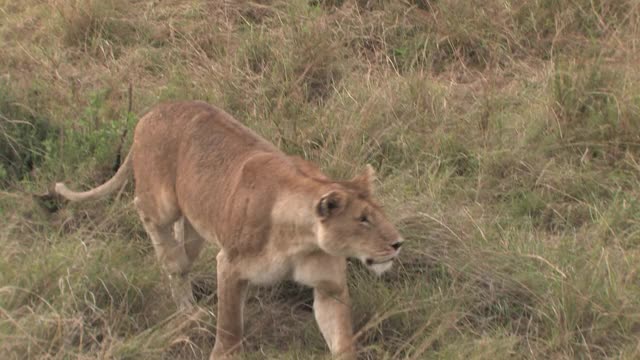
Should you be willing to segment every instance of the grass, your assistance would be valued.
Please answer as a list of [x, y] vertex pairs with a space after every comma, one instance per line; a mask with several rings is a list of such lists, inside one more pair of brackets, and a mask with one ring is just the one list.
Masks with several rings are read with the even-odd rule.
[[[597, 1], [310, 1], [206, 2], [197, 0], [152, 2], [61, 0], [49, 2], [0, 0], [0, 38], [4, 44], [0, 64], [0, 337], [0, 359], [45, 358], [199, 359], [208, 356], [215, 338], [215, 248], [208, 247], [193, 271], [199, 308], [191, 314], [177, 313], [151, 246], [131, 206], [132, 186], [117, 197], [87, 205], [44, 203], [33, 197], [61, 179], [87, 189], [111, 176], [139, 115], [162, 99], [200, 99], [219, 105], [286, 151], [316, 161], [330, 175], [345, 179], [370, 162], [380, 173], [376, 192], [408, 242], [400, 263], [391, 273], [377, 279], [356, 263], [350, 264], [350, 284], [361, 359], [636, 358], [640, 356], [640, 117], [640, 6], [633, 0]], [[246, 359], [322, 359], [328, 350], [313, 320], [311, 291], [286, 282], [275, 287], [252, 289], [248, 301]], [[134, 91], [129, 110], [129, 83]]]

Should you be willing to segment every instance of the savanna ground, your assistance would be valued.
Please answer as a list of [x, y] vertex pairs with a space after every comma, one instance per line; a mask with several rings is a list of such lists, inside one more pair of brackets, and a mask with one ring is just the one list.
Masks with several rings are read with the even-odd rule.
[[[118, 196], [88, 204], [67, 204], [31, 195], [43, 193], [55, 181], [65, 180], [75, 188], [90, 188], [110, 177], [130, 143], [131, 129], [145, 109], [164, 99], [199, 99], [217, 104], [285, 150], [317, 162], [332, 176], [345, 179], [370, 162], [379, 171], [378, 195], [408, 241], [400, 263], [391, 273], [377, 279], [356, 263], [349, 265], [355, 324], [362, 359], [498, 359], [640, 358], [640, 2], [636, 0], [555, 0], [254, 1], [0, 0], [0, 358], [5, 359], [162, 359], [201, 359], [213, 347], [215, 324], [215, 250], [211, 245], [199, 260], [193, 274], [199, 306], [193, 313], [177, 314], [164, 277], [133, 208], [131, 182]], [[246, 359], [323, 359], [327, 351], [312, 315], [310, 290], [289, 283], [250, 291], [246, 320]]]

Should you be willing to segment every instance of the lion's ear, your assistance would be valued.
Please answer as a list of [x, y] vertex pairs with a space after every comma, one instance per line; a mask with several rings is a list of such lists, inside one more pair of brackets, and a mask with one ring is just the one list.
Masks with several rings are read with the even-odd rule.
[[340, 212], [344, 208], [345, 198], [344, 194], [338, 191], [330, 191], [321, 197], [316, 206], [316, 211], [318, 216], [323, 219], [326, 219]]
[[367, 163], [366, 167], [362, 173], [351, 180], [358, 187], [364, 191], [367, 196], [373, 194], [374, 190], [374, 185], [376, 178], [376, 173], [374, 167]]

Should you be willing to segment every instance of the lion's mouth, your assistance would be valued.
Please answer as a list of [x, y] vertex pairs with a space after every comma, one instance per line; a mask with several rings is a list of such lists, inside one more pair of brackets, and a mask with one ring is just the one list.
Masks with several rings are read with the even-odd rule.
[[377, 260], [377, 261], [371, 258], [367, 258], [365, 261], [366, 265], [368, 266], [384, 264], [389, 263], [393, 261], [393, 258], [388, 259], [384, 260]]
[[392, 266], [393, 261], [396, 256], [388, 256], [388, 257], [373, 259], [375, 258], [366, 258], [362, 259], [364, 264], [371, 270], [378, 275], [380, 275], [389, 270]]
[[392, 253], [387, 253], [381, 256], [367, 257], [363, 257], [361, 258], [362, 262], [369, 266], [385, 264], [391, 262], [396, 258], [400, 251], [396, 251]]

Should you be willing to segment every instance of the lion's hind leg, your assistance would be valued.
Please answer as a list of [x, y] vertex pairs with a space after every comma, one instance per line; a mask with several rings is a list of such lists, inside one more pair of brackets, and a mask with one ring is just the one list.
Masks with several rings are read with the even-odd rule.
[[181, 217], [174, 221], [158, 221], [168, 219], [160, 219], [153, 217], [154, 213], [151, 209], [146, 208], [143, 202], [137, 196], [134, 202], [144, 227], [150, 238], [155, 249], [156, 255], [164, 269], [168, 272], [172, 295], [179, 309], [183, 310], [192, 307], [194, 301], [190, 282], [188, 278], [188, 274], [192, 266], [192, 262], [185, 250], [183, 242], [184, 236], [184, 230], [181, 225]]
[[179, 220], [176, 224], [182, 223], [183, 227], [183, 244], [187, 255], [189, 259], [192, 263], [196, 260], [200, 253], [203, 247], [205, 240], [194, 228], [186, 217], [183, 217], [180, 222]]

